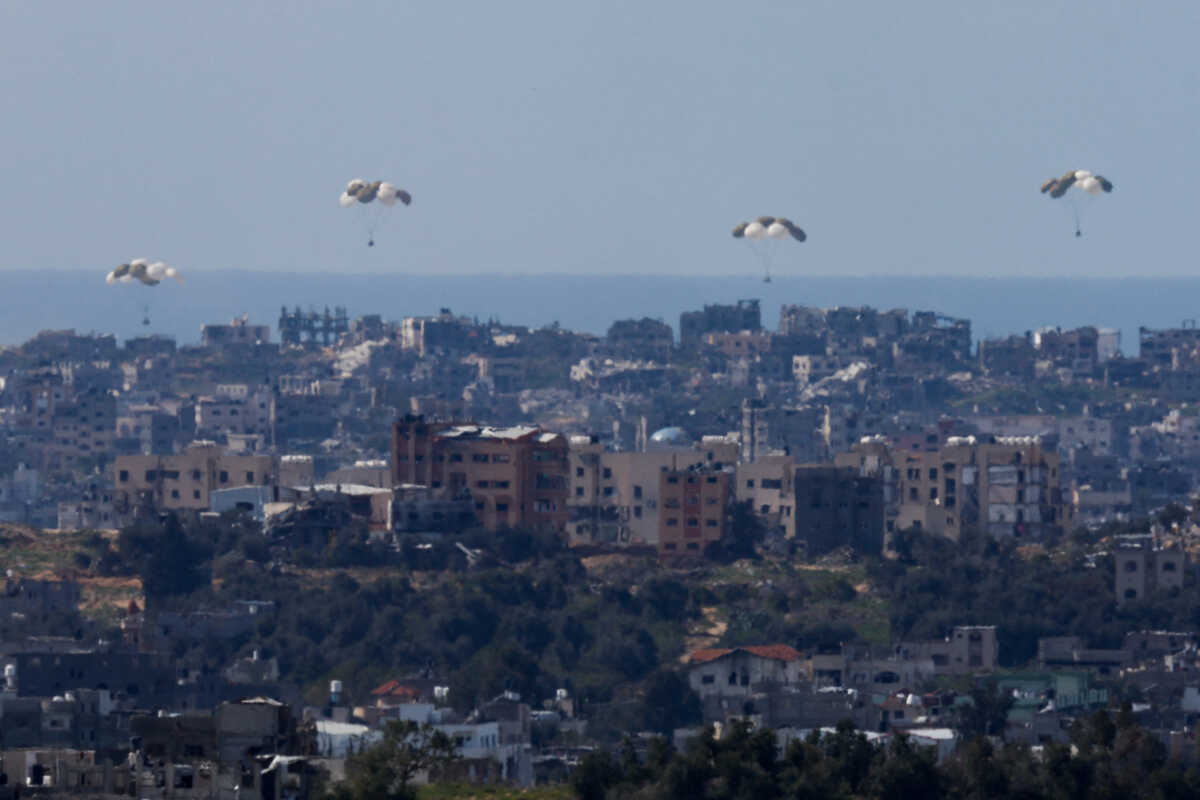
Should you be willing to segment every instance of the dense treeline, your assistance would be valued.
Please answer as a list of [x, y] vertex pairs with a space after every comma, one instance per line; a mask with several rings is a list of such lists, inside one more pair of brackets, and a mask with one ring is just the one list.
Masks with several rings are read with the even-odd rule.
[[[758, 579], [740, 563], [665, 570], [651, 558], [625, 557], [614, 571], [591, 574], [557, 538], [528, 531], [470, 532], [463, 537], [472, 555], [447, 542], [391, 548], [369, 541], [365, 530], [346, 530], [304, 550], [265, 538], [256, 524], [238, 515], [185, 521], [168, 514], [124, 529], [117, 548], [96, 553], [94, 569], [108, 574], [141, 574], [151, 609], [219, 608], [241, 599], [276, 600], [278, 613], [249, 634], [230, 640], [173, 643], [177, 653], [217, 670], [254, 649], [278, 659], [283, 679], [313, 692], [314, 702], [328, 679], [338, 678], [359, 695], [390, 678], [425, 670], [450, 684], [453, 703], [465, 708], [510, 689], [535, 702], [565, 687], [586, 711], [610, 711], [611, 729], [665, 730], [696, 720], [697, 708], [674, 670], [690, 632], [710, 626], [705, 610], [719, 609], [721, 646], [783, 642], [803, 650], [834, 648], [860, 634], [854, 614], [869, 606], [894, 641], [942, 637], [956, 624], [996, 624], [1002, 664], [1021, 667], [1035, 657], [1038, 637], [1078, 633], [1094, 647], [1118, 647], [1126, 630], [1144, 628], [1200, 627], [1200, 598], [1191, 576], [1182, 590], [1116, 609], [1111, 558], [1085, 559], [1085, 541], [1033, 555], [1009, 542], [974, 539], [959, 544], [906, 531], [897, 538], [898, 557], [866, 563], [867, 588], [853, 586], [847, 571], [798, 569], [786, 558], [770, 562], [772, 580]], [[751, 551], [756, 533], [752, 532], [730, 549], [742, 556]]]
[[[391, 549], [345, 534], [314, 555], [314, 567], [302, 570], [272, 561], [272, 547], [252, 525], [233, 518], [184, 524], [170, 515], [122, 531], [118, 548], [99, 559], [109, 571], [141, 574], [151, 609], [221, 608], [238, 599], [274, 600], [278, 611], [251, 633], [234, 639], [176, 644], [177, 654], [198, 660], [214, 671], [257, 648], [263, 657], [277, 657], [284, 679], [317, 692], [334, 676], [361, 694], [390, 678], [424, 671], [449, 681], [452, 702], [464, 709], [511, 689], [536, 702], [565, 687], [583, 704], [610, 704], [618, 687], [644, 684], [655, 704], [636, 703], [630, 723], [658, 731], [697, 721], [699, 711], [673, 673], [660, 673], [660, 664], [674, 661], [682, 651], [685, 622], [697, 616], [699, 603], [716, 601], [710, 593], [644, 568], [633, 583], [592, 582], [577, 556], [564, 550], [555, 537], [519, 530], [467, 537], [468, 545], [487, 545], [471, 556], [478, 563], [469, 569], [463, 552], [451, 544]], [[352, 569], [355, 565], [388, 566], [396, 570]], [[674, 698], [666, 715], [658, 705], [666, 698]]]
[[1200, 629], [1200, 593], [1192, 575], [1187, 576], [1182, 590], [1164, 592], [1118, 609], [1114, 589], [1114, 563], [1110, 554], [1088, 560], [1086, 542], [1078, 538], [1051, 552], [1022, 552], [1014, 541], [972, 537], [961, 543], [908, 530], [897, 537], [898, 558], [871, 563], [869, 571], [873, 587], [888, 600], [893, 637], [910, 641], [944, 636], [954, 624], [996, 625], [1002, 665], [1020, 667], [1036, 657], [1038, 637], [1080, 635], [1093, 647], [1119, 647], [1126, 631], [1142, 629]]
[[883, 800], [956, 798], [1046, 800], [1140, 798], [1164, 799], [1200, 797], [1200, 775], [1168, 759], [1165, 746], [1149, 732], [1137, 726], [1127, 708], [1114, 716], [1102, 710], [1074, 726], [1069, 744], [1051, 744], [1037, 750], [1024, 745], [999, 745], [982, 736], [964, 743], [955, 754], [939, 765], [931, 748], [922, 747], [903, 735], [894, 736], [886, 746], [875, 746], [846, 721], [829, 735], [812, 734], [781, 749], [774, 731], [735, 727], [725, 738], [697, 737], [681, 752], [674, 752], [664, 739], [654, 740], [640, 759], [629, 742], [617, 753], [597, 752], [587, 757], [572, 775], [572, 785], [580, 800], [675, 800], [686, 797], [713, 800], [760, 800], [764, 798], [876, 798]]

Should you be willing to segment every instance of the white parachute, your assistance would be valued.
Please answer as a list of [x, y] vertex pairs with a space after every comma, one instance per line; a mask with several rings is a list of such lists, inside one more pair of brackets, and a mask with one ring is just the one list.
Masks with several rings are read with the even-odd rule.
[[[382, 206], [389, 207], [394, 206], [398, 200], [406, 206], [411, 204], [412, 198], [408, 192], [387, 181], [378, 181], [368, 182], [358, 177], [349, 181], [339, 198], [339, 205], [344, 208], [350, 208], [360, 205], [372, 205], [377, 199]], [[368, 246], [374, 246], [374, 233], [381, 218], [381, 208], [377, 205], [364, 211], [368, 235]]]
[[[109, 285], [126, 284], [140, 284], [153, 287], [157, 285], [167, 278], [171, 278], [181, 283], [185, 281], [178, 269], [162, 261], [153, 261], [143, 258], [138, 258], [119, 265], [107, 273], [105, 280]], [[142, 304], [143, 316], [142, 325], [149, 325], [149, 302]]]
[[805, 242], [807, 237], [804, 231], [787, 219], [767, 216], [762, 216], [754, 220], [740, 223], [732, 230], [732, 237], [746, 241], [764, 268], [764, 282], [771, 282], [770, 268], [775, 255], [775, 251], [781, 241], [791, 239], [797, 242]]
[[1068, 191], [1074, 187], [1093, 197], [1113, 192], [1113, 184], [1106, 178], [1087, 170], [1069, 170], [1062, 177], [1046, 179], [1040, 187], [1040, 191], [1054, 199], [1058, 199], [1066, 196], [1074, 215], [1076, 237], [1081, 237], [1080, 216], [1081, 211], [1078, 193]]

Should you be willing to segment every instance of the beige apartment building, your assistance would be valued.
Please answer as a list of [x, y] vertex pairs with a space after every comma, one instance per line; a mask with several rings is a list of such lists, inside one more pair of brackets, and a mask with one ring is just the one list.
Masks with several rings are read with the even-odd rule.
[[207, 510], [210, 506], [210, 493], [216, 490], [244, 486], [271, 486], [275, 471], [274, 458], [269, 455], [237, 455], [226, 453], [223, 447], [208, 441], [195, 441], [180, 453], [171, 455], [123, 455], [116, 458], [114, 466], [114, 505], [119, 513], [126, 513], [140, 505], [148, 503], [160, 510]]
[[767, 527], [782, 530], [786, 538], [791, 539], [796, 536], [796, 499], [794, 482], [797, 464], [792, 457], [785, 455], [766, 455], [753, 462], [739, 464], [736, 469], [736, 497], [739, 502], [749, 501], [754, 512], [763, 520]]
[[878, 471], [884, 478], [885, 514], [887, 532], [915, 527], [959, 541], [965, 531], [976, 529], [995, 537], [1011, 537], [1034, 540], [1070, 529], [1075, 511], [1061, 488], [1059, 455], [1042, 447], [1039, 437], [949, 437], [936, 450], [900, 450], [874, 437], [855, 446], [851, 452], [837, 456], [838, 465], [858, 467], [865, 474]]
[[95, 390], [75, 395], [71, 402], [61, 402], [57, 405], [53, 418], [53, 451], [63, 458], [70, 459], [93, 457], [106, 457], [112, 450], [116, 427], [116, 397], [107, 392]]
[[662, 504], [659, 493], [660, 477], [664, 472], [685, 470], [705, 464], [716, 468], [737, 463], [738, 443], [724, 437], [705, 437], [698, 445], [654, 446], [644, 452], [629, 451], [609, 452], [595, 437], [575, 436], [570, 439], [570, 477], [568, 541], [571, 546], [604, 545], [658, 545]]

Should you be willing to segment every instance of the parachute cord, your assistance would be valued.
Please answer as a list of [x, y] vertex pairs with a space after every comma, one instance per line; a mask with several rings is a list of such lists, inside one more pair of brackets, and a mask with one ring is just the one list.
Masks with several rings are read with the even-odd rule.
[[1081, 237], [1081, 231], [1079, 213], [1078, 207], [1076, 203], [1072, 202], [1072, 207], [1074, 215], [1075, 227], [1075, 237]]

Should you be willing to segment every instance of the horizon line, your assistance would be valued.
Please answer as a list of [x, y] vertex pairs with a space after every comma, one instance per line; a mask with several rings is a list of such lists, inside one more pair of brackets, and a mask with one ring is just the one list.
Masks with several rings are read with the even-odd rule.
[[[219, 267], [210, 269], [189, 268], [188, 276], [235, 272], [274, 275], [304, 275], [337, 277], [402, 278], [479, 278], [483, 277], [506, 278], [660, 278], [679, 280], [729, 279], [759, 281], [758, 277], [739, 273], [685, 274], [658, 272], [516, 272], [494, 271], [466, 272], [397, 272], [393, 271], [345, 272], [327, 269], [311, 269], [244, 267]], [[1079, 281], [1176, 280], [1183, 281], [1200, 280], [1200, 275], [1144, 274], [1116, 275], [1088, 275], [1052, 274], [966, 275], [936, 272], [903, 274], [881, 273], [778, 275], [772, 277], [771, 282], [785, 282], [816, 279], [869, 280], [887, 279], [898, 280], [1068, 280]], [[0, 274], [95, 274], [95, 268], [0, 268]]]

